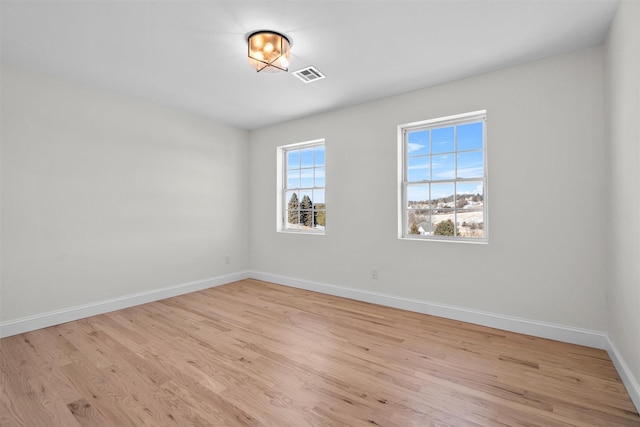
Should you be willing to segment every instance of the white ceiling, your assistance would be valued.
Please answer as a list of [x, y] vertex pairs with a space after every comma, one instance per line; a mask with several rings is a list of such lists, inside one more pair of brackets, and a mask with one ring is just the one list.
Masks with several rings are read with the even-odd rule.
[[[329, 1], [250, 2], [158, 1], [1, 1], [1, 61], [206, 116], [240, 128], [252, 129], [442, 83], [598, 44], [604, 39], [618, 0], [553, 0]], [[328, 77], [307, 85], [290, 74], [257, 74], [247, 63], [245, 33], [257, 29], [271, 29], [288, 34], [293, 40], [291, 72], [312, 64]]]

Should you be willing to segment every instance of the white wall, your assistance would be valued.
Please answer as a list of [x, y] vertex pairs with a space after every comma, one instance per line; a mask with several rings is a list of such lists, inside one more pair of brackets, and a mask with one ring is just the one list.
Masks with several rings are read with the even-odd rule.
[[618, 349], [635, 379], [635, 385], [626, 385], [640, 408], [640, 317], [640, 229], [638, 225], [640, 216], [640, 3], [635, 1], [622, 1], [614, 19], [605, 45], [608, 131], [610, 150], [610, 198], [608, 202], [612, 207], [608, 221], [610, 228], [610, 258], [611, 278], [608, 282], [608, 332], [611, 340]]
[[[2, 68], [2, 294], [0, 322], [251, 269], [261, 272], [598, 331], [606, 331], [606, 236], [602, 225], [607, 222], [606, 161], [603, 124], [602, 49], [594, 48], [251, 132], [249, 148], [247, 133], [201, 118], [7, 66]], [[397, 240], [397, 183], [396, 128], [397, 124], [486, 108], [488, 113], [490, 244], [484, 245]], [[275, 233], [276, 146], [326, 137], [328, 169], [328, 217], [325, 237]], [[372, 267], [379, 268], [380, 280], [369, 279]], [[249, 218], [248, 203], [257, 208]], [[228, 253], [233, 264], [223, 264]]]
[[[201, 118], [12, 67], [2, 66], [1, 138], [2, 262], [0, 320], [6, 322], [25, 317], [230, 274], [248, 268], [247, 169], [248, 133]], [[225, 265], [225, 255], [230, 255], [232, 263]]]
[[[251, 270], [263, 273], [393, 295], [563, 325], [600, 331], [606, 330], [606, 237], [604, 224], [609, 224], [605, 178], [607, 169], [605, 159], [602, 48], [593, 48], [337, 111], [253, 131], [250, 135], [251, 251]], [[487, 108], [490, 241], [488, 245], [397, 240], [397, 124], [473, 111]], [[327, 181], [327, 229], [325, 237], [276, 233], [276, 146], [326, 137]], [[369, 279], [372, 267], [379, 268], [380, 280]]]

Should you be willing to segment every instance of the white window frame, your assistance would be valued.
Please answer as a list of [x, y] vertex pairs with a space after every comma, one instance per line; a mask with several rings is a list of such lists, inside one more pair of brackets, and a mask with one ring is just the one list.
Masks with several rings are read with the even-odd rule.
[[[486, 109], [472, 112], [399, 125], [398, 132], [398, 238], [405, 240], [439, 241], [450, 242], [479, 243], [488, 243], [489, 229], [488, 203], [487, 120], [487, 114]], [[459, 178], [455, 175], [453, 179], [439, 180], [408, 181], [408, 160], [408, 145], [406, 139], [410, 131], [433, 129], [483, 121], [483, 176], [476, 178]], [[422, 183], [426, 184], [441, 183], [454, 183], [454, 198], [455, 196], [457, 183], [472, 182], [482, 181], [483, 185], [483, 237], [449, 236], [440, 236], [429, 234], [409, 234], [407, 191], [408, 184]], [[457, 171], [457, 140], [454, 144], [454, 171]], [[453, 207], [455, 229], [458, 230], [458, 223], [457, 216], [459, 208]]]
[[[311, 228], [300, 229], [288, 227], [288, 223], [287, 212], [289, 200], [287, 198], [287, 191], [292, 190], [287, 185], [287, 153], [291, 151], [312, 148], [320, 146], [324, 147], [325, 157], [324, 169], [326, 174], [326, 145], [324, 139], [318, 139], [292, 144], [277, 147], [277, 163], [278, 175], [277, 184], [278, 188], [277, 193], [277, 232], [301, 234], [324, 235], [326, 231], [326, 223], [323, 229]], [[294, 189], [301, 191], [313, 191], [322, 190], [325, 194], [325, 207], [324, 211], [326, 216], [326, 175], [325, 177], [325, 185], [322, 187], [317, 186], [309, 187], [295, 187]]]

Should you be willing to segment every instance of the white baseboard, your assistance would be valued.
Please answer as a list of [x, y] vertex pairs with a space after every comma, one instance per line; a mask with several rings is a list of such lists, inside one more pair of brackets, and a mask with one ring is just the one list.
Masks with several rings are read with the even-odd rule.
[[68, 322], [129, 307], [201, 290], [245, 279], [251, 276], [247, 270], [233, 274], [195, 281], [173, 286], [124, 296], [116, 298], [50, 312], [3, 322], [0, 322], [0, 338], [6, 337]]
[[607, 341], [609, 346], [608, 353], [626, 388], [629, 395], [637, 410], [640, 412], [640, 385], [617, 348], [608, 336]]
[[261, 280], [293, 287], [352, 299], [451, 319], [518, 333], [602, 349], [609, 350], [609, 341], [605, 332], [543, 322], [499, 314], [469, 309], [421, 300], [402, 297], [381, 293], [315, 282], [261, 272], [251, 271], [250, 277]]

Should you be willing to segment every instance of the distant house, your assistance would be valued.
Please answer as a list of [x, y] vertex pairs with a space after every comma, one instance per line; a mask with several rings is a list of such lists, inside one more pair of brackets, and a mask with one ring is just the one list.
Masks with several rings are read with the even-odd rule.
[[434, 230], [434, 229], [431, 223], [426, 221], [418, 224], [418, 230], [421, 235], [432, 235]]

